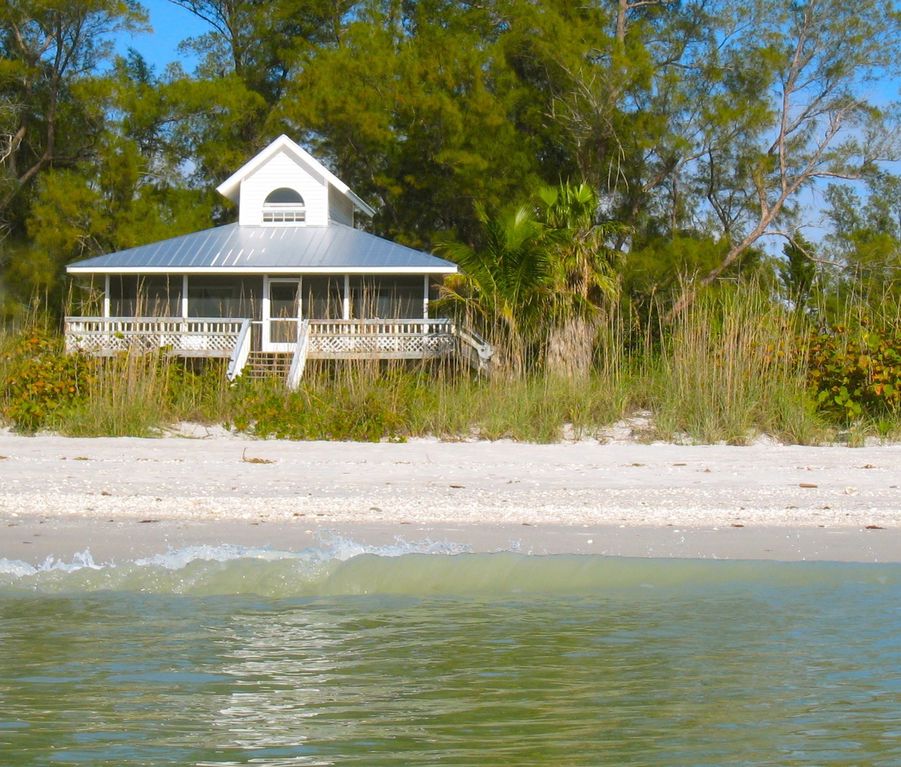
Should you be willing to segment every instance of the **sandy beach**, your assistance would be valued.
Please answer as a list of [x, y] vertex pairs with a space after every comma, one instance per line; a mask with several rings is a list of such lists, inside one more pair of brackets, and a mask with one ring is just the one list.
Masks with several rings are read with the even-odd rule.
[[38, 562], [49, 556], [67, 558], [88, 548], [97, 560], [123, 559], [194, 545], [224, 543], [295, 550], [338, 538], [370, 545], [397, 541], [453, 543], [475, 551], [516, 550], [534, 553], [587, 553], [628, 556], [901, 562], [901, 445], [858, 448], [786, 446], [765, 442], [743, 447], [581, 441], [547, 445], [494, 442], [444, 443], [426, 440], [387, 444], [262, 441], [195, 426], [158, 439], [29, 437], [0, 432], [0, 557]]

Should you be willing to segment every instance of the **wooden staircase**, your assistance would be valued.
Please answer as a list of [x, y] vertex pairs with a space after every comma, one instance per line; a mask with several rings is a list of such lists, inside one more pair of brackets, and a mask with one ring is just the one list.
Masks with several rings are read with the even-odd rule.
[[292, 361], [292, 352], [273, 352], [251, 351], [248, 357], [247, 364], [244, 370], [244, 375], [251, 379], [258, 380], [274, 378], [284, 381], [287, 377]]

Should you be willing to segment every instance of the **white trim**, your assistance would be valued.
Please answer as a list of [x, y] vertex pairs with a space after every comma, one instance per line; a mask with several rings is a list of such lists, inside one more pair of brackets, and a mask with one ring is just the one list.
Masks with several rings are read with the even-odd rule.
[[110, 275], [106, 273], [104, 283], [103, 315], [106, 318], [110, 317], [111, 306], [110, 291]]
[[264, 267], [250, 267], [235, 269], [208, 267], [87, 267], [69, 266], [66, 271], [71, 274], [195, 274], [218, 275], [279, 275], [328, 274], [402, 274], [406, 275], [445, 274], [453, 274], [459, 272], [457, 267], [345, 267], [340, 266], [330, 267]]
[[189, 317], [189, 310], [188, 295], [189, 287], [187, 274], [183, 274], [182, 283], [182, 294], [181, 307], [182, 317], [186, 319]]

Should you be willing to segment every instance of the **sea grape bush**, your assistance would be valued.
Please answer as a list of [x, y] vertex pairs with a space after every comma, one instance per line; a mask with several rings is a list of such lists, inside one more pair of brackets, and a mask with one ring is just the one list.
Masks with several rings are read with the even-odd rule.
[[838, 325], [822, 330], [809, 339], [809, 381], [815, 393], [819, 409], [849, 424], [864, 418], [879, 418], [887, 415], [898, 416], [901, 412], [901, 328], [875, 329], [863, 322], [858, 328]]
[[85, 397], [93, 379], [91, 362], [81, 355], [66, 355], [61, 348], [61, 340], [42, 331], [21, 334], [4, 352], [2, 362], [3, 376], [0, 415], [20, 431], [29, 432], [52, 426]]

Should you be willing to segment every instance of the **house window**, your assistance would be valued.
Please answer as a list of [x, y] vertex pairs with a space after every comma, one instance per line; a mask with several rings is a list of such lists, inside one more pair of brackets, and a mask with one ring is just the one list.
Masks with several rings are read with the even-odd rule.
[[304, 200], [299, 193], [292, 189], [283, 187], [272, 191], [266, 198], [263, 205], [263, 223], [283, 223], [287, 224], [304, 222], [306, 213]]

